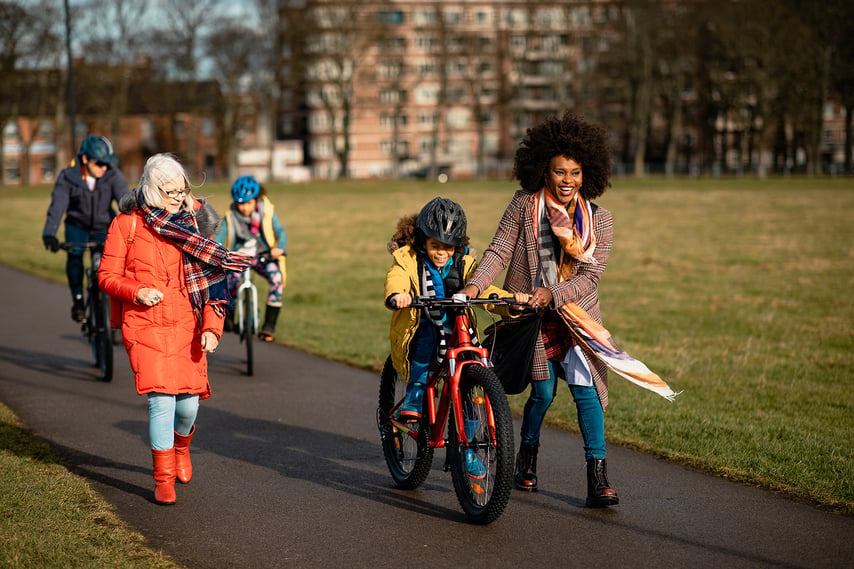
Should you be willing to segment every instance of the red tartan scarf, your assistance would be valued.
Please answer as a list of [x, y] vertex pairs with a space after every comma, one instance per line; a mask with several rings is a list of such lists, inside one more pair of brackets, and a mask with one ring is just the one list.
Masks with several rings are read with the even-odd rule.
[[252, 257], [229, 251], [218, 243], [201, 235], [194, 215], [184, 210], [172, 215], [162, 208], [152, 208], [145, 204], [140, 204], [146, 222], [156, 233], [174, 243], [181, 249], [186, 285], [194, 308], [199, 316], [204, 305], [210, 304], [218, 314], [224, 315], [226, 307], [232, 302], [226, 282], [225, 271], [241, 271], [252, 263]]

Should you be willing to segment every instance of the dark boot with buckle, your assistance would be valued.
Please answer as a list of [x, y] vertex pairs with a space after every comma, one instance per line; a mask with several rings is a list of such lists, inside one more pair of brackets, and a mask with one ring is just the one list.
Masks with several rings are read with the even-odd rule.
[[586, 503], [587, 507], [605, 507], [618, 504], [619, 500], [615, 491], [611, 488], [607, 478], [607, 466], [606, 459], [599, 459], [591, 458], [587, 460], [587, 470], [588, 492]]
[[259, 334], [260, 339], [266, 342], [272, 342], [274, 339], [274, 334], [277, 321], [281, 307], [277, 306], [267, 305], [266, 307], [264, 323]]
[[529, 491], [537, 491], [538, 481], [536, 473], [539, 442], [531, 444], [521, 443], [519, 451], [516, 458], [516, 467], [514, 481], [517, 489]]

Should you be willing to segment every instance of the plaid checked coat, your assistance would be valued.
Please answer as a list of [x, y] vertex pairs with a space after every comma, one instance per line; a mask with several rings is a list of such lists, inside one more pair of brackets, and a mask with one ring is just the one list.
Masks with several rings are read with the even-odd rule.
[[[482, 291], [493, 282], [506, 267], [507, 271], [503, 288], [508, 291], [529, 293], [533, 290], [539, 262], [537, 232], [534, 216], [536, 194], [518, 190], [503, 214], [491, 243], [484, 252], [477, 268], [467, 283], [476, 285]], [[556, 308], [572, 301], [588, 312], [593, 319], [602, 324], [598, 293], [599, 280], [607, 265], [613, 241], [613, 222], [611, 212], [601, 207], [595, 207], [593, 221], [596, 244], [594, 255], [599, 265], [576, 263], [571, 277], [550, 289]], [[607, 406], [607, 367], [585, 353], [602, 406]], [[541, 335], [537, 343], [532, 365], [532, 381], [549, 379], [549, 372]]]

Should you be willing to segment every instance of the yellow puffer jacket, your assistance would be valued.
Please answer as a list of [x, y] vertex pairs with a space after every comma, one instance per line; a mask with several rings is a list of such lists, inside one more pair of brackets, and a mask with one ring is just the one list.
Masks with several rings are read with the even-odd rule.
[[[409, 347], [420, 322], [420, 309], [393, 309], [390, 325], [390, 342], [392, 362], [398, 374], [404, 381], [408, 383], [410, 370], [409, 357]], [[420, 280], [416, 252], [409, 244], [392, 251], [393, 263], [386, 276], [384, 300], [397, 293], [407, 293], [414, 297], [420, 295]], [[476, 259], [469, 255], [464, 255], [463, 282], [466, 282], [476, 267]], [[512, 296], [504, 290], [494, 286], [490, 286], [480, 293], [480, 298], [485, 298], [495, 293], [501, 297]], [[507, 315], [506, 307], [495, 307], [494, 312]], [[473, 325], [477, 324], [472, 310], [469, 315]]]

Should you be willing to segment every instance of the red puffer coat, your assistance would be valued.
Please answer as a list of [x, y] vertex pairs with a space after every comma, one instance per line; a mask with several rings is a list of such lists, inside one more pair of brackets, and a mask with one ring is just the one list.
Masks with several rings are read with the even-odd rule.
[[[184, 285], [184, 274], [181, 249], [172, 242], [163, 238], [147, 225], [142, 214], [135, 212], [116, 216], [110, 227], [98, 273], [101, 288], [110, 295], [114, 305], [118, 301], [122, 310], [113, 310], [113, 321], [120, 318], [123, 338], [135, 379], [138, 395], [153, 392], [171, 394], [199, 394], [201, 398], [209, 397], [211, 392], [208, 380], [206, 354], [201, 349], [201, 332], [206, 329], [221, 337], [224, 319], [216, 314], [211, 306], [204, 307], [202, 326], [196, 320], [192, 305]], [[152, 287], [164, 292], [163, 300], [151, 307], [136, 303], [136, 295], [142, 287]], [[127, 240], [134, 225], [136, 218], [133, 242], [129, 244]]]

